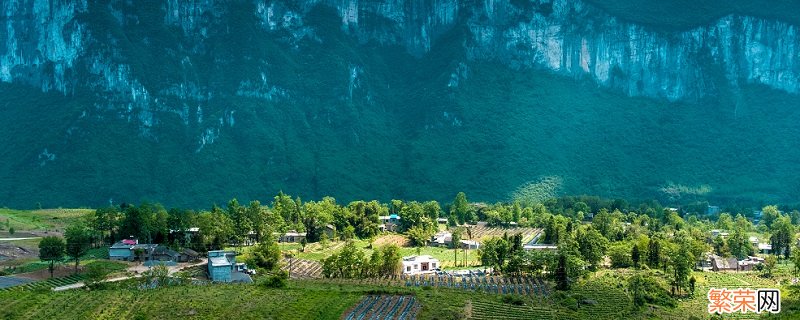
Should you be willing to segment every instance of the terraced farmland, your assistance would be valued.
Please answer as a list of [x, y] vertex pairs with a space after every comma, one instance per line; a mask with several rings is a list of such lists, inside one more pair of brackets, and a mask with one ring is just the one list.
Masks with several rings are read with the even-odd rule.
[[371, 295], [364, 298], [352, 309], [345, 312], [344, 319], [349, 320], [380, 319], [415, 319], [421, 307], [414, 296], [406, 295]]
[[291, 267], [291, 278], [308, 279], [316, 279], [322, 277], [322, 263], [318, 261], [305, 259], [296, 259], [283, 259], [283, 263], [282, 268], [288, 272]]
[[534, 238], [538, 234], [543, 230], [537, 228], [523, 227], [512, 227], [508, 228], [496, 227], [491, 227], [485, 224], [479, 224], [479, 225], [472, 227], [472, 239], [482, 239], [496, 237], [500, 237], [504, 234], [513, 235], [520, 233], [523, 235], [523, 243], [527, 242]]
[[27, 290], [46, 289], [73, 284], [82, 281], [84, 278], [84, 276], [79, 274], [80, 275], [71, 275], [66, 277], [54, 278], [42, 281], [32, 282], [28, 282], [20, 283], [17, 285], [0, 289], [0, 291], [7, 290]]
[[510, 320], [518, 319], [522, 320], [535, 319], [555, 319], [554, 313], [551, 309], [543, 308], [539, 308], [532, 306], [520, 306], [505, 304], [493, 303], [485, 301], [470, 301], [472, 319], [479, 320], [497, 319]]
[[0, 305], [0, 319], [185, 319], [189, 317], [210, 319], [337, 319], [348, 307], [357, 303], [362, 298], [363, 293], [337, 290], [305, 289], [266, 289], [253, 285], [218, 284], [214, 285], [165, 287], [156, 289], [140, 290], [126, 288], [88, 291], [84, 290], [71, 290], [60, 292], [40, 292], [29, 290], [14, 290], [0, 291]]

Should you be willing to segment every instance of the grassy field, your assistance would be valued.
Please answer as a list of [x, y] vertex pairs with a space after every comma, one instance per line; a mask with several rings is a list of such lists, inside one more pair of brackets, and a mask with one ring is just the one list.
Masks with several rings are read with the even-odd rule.
[[[66, 225], [87, 215], [94, 213], [94, 209], [59, 209], [27, 210], [16, 210], [4, 208], [0, 208], [0, 230], [6, 231], [3, 235], [10, 237], [16, 236], [7, 234], [8, 228], [6, 224], [15, 229], [15, 232], [23, 233], [28, 231], [41, 232], [48, 231], [63, 232]], [[16, 235], [22, 237], [26, 235]]]

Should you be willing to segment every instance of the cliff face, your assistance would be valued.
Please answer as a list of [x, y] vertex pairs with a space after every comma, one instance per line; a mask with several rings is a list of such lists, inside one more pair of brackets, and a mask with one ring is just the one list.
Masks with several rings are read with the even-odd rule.
[[[577, 78], [589, 78], [604, 86], [621, 90], [628, 95], [691, 101], [718, 94], [721, 75], [733, 89], [744, 83], [756, 83], [793, 93], [800, 91], [800, 42], [796, 26], [751, 17], [727, 16], [713, 25], [673, 34], [662, 34], [644, 27], [622, 22], [578, 0], [540, 0], [514, 5], [511, 1], [491, 0], [469, 3], [453, 0], [395, 0], [373, 1], [339, 0], [291, 2], [258, 0], [251, 5], [252, 17], [227, 17], [248, 20], [254, 16], [259, 27], [268, 33], [285, 32], [288, 44], [296, 46], [301, 41], [324, 42], [316, 34], [317, 26], [307, 23], [309, 13], [319, 4], [333, 8], [341, 20], [340, 27], [363, 43], [372, 42], [388, 46], [400, 45], [417, 57], [426, 55], [439, 38], [455, 28], [465, 28], [469, 35], [462, 48], [468, 60], [497, 60], [511, 68], [538, 68]], [[5, 82], [18, 82], [69, 95], [79, 86], [91, 88], [109, 107], [136, 114], [144, 128], [153, 126], [153, 110], [168, 110], [181, 114], [186, 120], [197, 111], [171, 107], [156, 102], [158, 96], [173, 96], [180, 100], [202, 101], [211, 94], [191, 83], [174, 83], [172, 88], [147, 88], [139, 78], [150, 75], [135, 74], [124, 61], [131, 58], [132, 53], [114, 45], [121, 40], [84, 18], [99, 11], [109, 11], [123, 28], [139, 25], [139, 16], [125, 10], [134, 4], [117, 0], [105, 5], [76, 0], [53, 1], [31, 0], [13, 0], [3, 2], [4, 28], [0, 29], [0, 79]], [[192, 44], [175, 48], [180, 63], [191, 63], [192, 55], [207, 54], [202, 42], [212, 34], [224, 33], [221, 18], [230, 14], [230, 2], [209, 0], [170, 0], [161, 4], [160, 9], [165, 27], [178, 27]], [[269, 97], [282, 94], [282, 89], [269, 87], [263, 92], [245, 94]], [[249, 79], [242, 79], [242, 91], [247, 91]]]
[[[579, 0], [491, 0], [469, 1], [445, 0], [263, 0], [241, 1], [199, 0], [3, 0], [0, 33], [0, 81], [10, 86], [19, 86], [72, 102], [77, 111], [65, 113], [65, 138], [56, 142], [33, 139], [18, 144], [36, 151], [19, 161], [42, 167], [55, 165], [79, 143], [75, 139], [83, 129], [113, 122], [134, 126], [138, 139], [158, 144], [177, 139], [183, 156], [219, 159], [209, 146], [226, 139], [251, 140], [254, 126], [270, 135], [269, 152], [293, 152], [292, 139], [307, 141], [315, 136], [334, 137], [342, 148], [383, 145], [376, 137], [401, 132], [429, 132], [448, 127], [459, 131], [484, 130], [464, 118], [469, 116], [459, 107], [458, 89], [473, 78], [473, 65], [495, 62], [521, 78], [542, 71], [569, 79], [582, 79], [627, 96], [692, 104], [705, 98], [715, 99], [755, 83], [793, 95], [800, 93], [800, 42], [795, 25], [745, 16], [727, 16], [708, 26], [680, 32], [665, 33], [619, 20]], [[319, 184], [319, 193], [328, 192], [316, 174], [325, 165], [323, 142], [313, 141], [299, 149], [319, 148], [306, 161], [271, 155], [263, 159], [281, 176], [264, 184], [273, 187], [296, 180], [296, 185]], [[409, 121], [414, 128], [403, 128], [402, 114], [422, 113], [424, 121]], [[414, 166], [414, 160], [392, 161], [393, 171], [404, 171]], [[27, 113], [56, 112], [60, 106], [49, 106], [44, 110], [25, 109]], [[403, 154], [407, 142], [396, 142], [394, 151]], [[359, 190], [371, 190], [371, 181], [359, 181]], [[379, 195], [404, 194], [402, 189], [381, 191]], [[312, 176], [295, 177], [298, 170], [314, 171]], [[417, 63], [426, 63], [423, 71], [413, 70]], [[410, 100], [398, 106], [397, 99]]]

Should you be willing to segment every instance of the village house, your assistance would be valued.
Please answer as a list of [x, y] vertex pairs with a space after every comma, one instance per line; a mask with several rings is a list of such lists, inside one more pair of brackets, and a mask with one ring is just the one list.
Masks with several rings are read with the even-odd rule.
[[712, 270], [716, 272], [723, 271], [738, 271], [738, 262], [735, 257], [725, 258], [721, 257], [717, 255], [711, 255], [711, 264]]
[[379, 227], [382, 232], [392, 232], [397, 231], [400, 221], [400, 216], [396, 214], [392, 214], [387, 216], [379, 216], [380, 223]]
[[441, 231], [437, 233], [432, 237], [430, 245], [432, 246], [443, 247], [449, 247], [452, 243], [452, 233], [448, 231]]
[[179, 262], [188, 262], [198, 260], [200, 256], [197, 252], [191, 249], [186, 248], [181, 251], [178, 261]]
[[[133, 261], [139, 259], [149, 260], [158, 245], [156, 244], [140, 244], [137, 239], [124, 239], [112, 245], [109, 249], [109, 260], [120, 260]], [[141, 256], [136, 256], [136, 252], [141, 251]]]
[[476, 250], [480, 248], [480, 244], [478, 241], [472, 240], [462, 240], [461, 239], [460, 244], [461, 249], [474, 250]]
[[157, 246], [153, 251], [150, 260], [157, 261], [169, 261], [178, 262], [180, 257], [180, 253], [169, 248], [164, 246]]
[[403, 257], [402, 262], [403, 270], [403, 274], [418, 274], [431, 273], [436, 271], [440, 266], [439, 260], [434, 258], [429, 255], [421, 255], [419, 256], [415, 256]]
[[740, 261], [738, 263], [738, 270], [741, 271], [752, 271], [758, 265], [763, 264], [764, 260], [763, 258], [752, 256], [748, 256], [748, 258]]
[[302, 240], [306, 238], [306, 233], [300, 233], [294, 230], [289, 230], [291, 231], [287, 232], [280, 237], [280, 242], [291, 243], [298, 243], [302, 242]]
[[331, 225], [332, 224], [327, 224], [323, 230], [323, 232], [327, 237], [329, 239], [334, 239], [336, 234], [336, 230], [335, 226]]
[[721, 231], [723, 230], [718, 229], [714, 229], [712, 230], [711, 231], [711, 236], [712, 238], [716, 238], [718, 236], [722, 237], [724, 239], [728, 237], [730, 233], [726, 232]]
[[772, 252], [772, 248], [771, 244], [763, 243], [759, 243], [758, 246], [758, 251], [762, 254], [771, 254]]

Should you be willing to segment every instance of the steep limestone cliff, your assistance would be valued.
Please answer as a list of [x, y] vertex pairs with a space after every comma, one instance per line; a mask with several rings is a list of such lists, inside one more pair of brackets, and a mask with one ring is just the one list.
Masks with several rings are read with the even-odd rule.
[[[290, 2], [257, 0], [252, 5], [253, 15], [257, 17], [261, 27], [268, 32], [289, 31], [291, 41], [324, 41], [314, 34], [317, 26], [306, 24], [306, 15], [319, 4], [334, 8], [341, 20], [341, 28], [364, 42], [371, 41], [386, 45], [402, 45], [413, 55], [424, 56], [441, 36], [454, 28], [465, 27], [470, 35], [463, 48], [468, 58], [474, 60], [495, 60], [514, 68], [540, 68], [577, 78], [590, 78], [605, 86], [619, 89], [629, 95], [682, 100], [693, 100], [718, 93], [720, 73], [734, 89], [743, 83], [756, 83], [793, 93], [800, 91], [800, 42], [796, 26], [752, 17], [728, 16], [709, 26], [672, 34], [663, 34], [644, 27], [622, 22], [579, 0], [541, 0], [515, 5], [507, 0], [488, 0], [477, 2], [465, 2], [453, 0], [397, 0], [375, 1], [341, 0]], [[0, 30], [0, 80], [33, 85], [46, 92], [53, 90], [72, 95], [76, 86], [97, 87], [107, 93], [103, 97], [118, 108], [137, 112], [145, 127], [153, 125], [152, 110], [171, 108], [155, 105], [153, 94], [163, 88], [145, 88], [137, 78], [149, 75], [134, 74], [122, 63], [114, 62], [113, 56], [130, 57], [131, 53], [114, 48], [115, 38], [108, 39], [101, 27], [84, 21], [77, 16], [81, 13], [91, 15], [86, 0], [56, 1], [15, 0], [3, 2], [5, 28]], [[199, 43], [224, 25], [214, 23], [228, 13], [229, 2], [209, 0], [170, 0], [162, 3], [164, 25], [179, 27], [187, 37]], [[139, 24], [137, 17], [119, 9], [125, 2], [113, 1], [107, 6], [92, 4], [92, 10], [111, 10], [123, 26]], [[196, 44], [187, 54], [202, 52], [203, 48]], [[101, 79], [87, 79], [85, 71]]]

